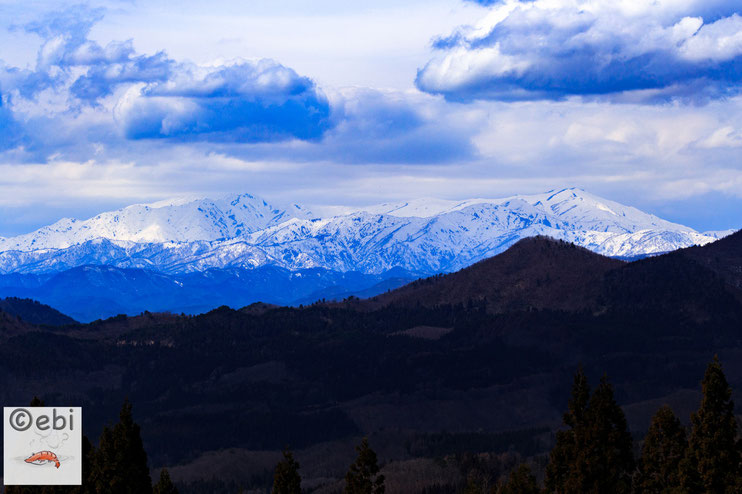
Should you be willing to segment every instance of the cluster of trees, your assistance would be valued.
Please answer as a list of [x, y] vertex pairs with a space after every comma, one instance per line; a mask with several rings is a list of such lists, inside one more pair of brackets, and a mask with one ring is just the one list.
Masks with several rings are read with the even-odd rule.
[[698, 411], [692, 414], [690, 432], [683, 426], [669, 406], [665, 405], [655, 414], [643, 444], [640, 459], [634, 460], [632, 439], [623, 412], [615, 401], [612, 387], [604, 376], [592, 394], [585, 374], [580, 370], [576, 373], [567, 412], [563, 416], [565, 430], [559, 431], [546, 470], [544, 490], [540, 489], [528, 466], [522, 465], [511, 473], [510, 478], [495, 490], [498, 494], [533, 494], [541, 492], [548, 494], [729, 494], [742, 492], [742, 442], [738, 437], [738, 429], [730, 387], [716, 357], [708, 366], [702, 384], [703, 397]]
[[[638, 459], [634, 459], [632, 438], [623, 412], [615, 400], [613, 388], [605, 376], [592, 392], [586, 376], [581, 368], [576, 373], [567, 410], [563, 418], [565, 428], [557, 433], [555, 446], [550, 453], [545, 473], [544, 486], [540, 486], [529, 465], [521, 464], [512, 470], [508, 477], [491, 486], [484, 486], [472, 478], [463, 489], [464, 494], [728, 494], [742, 493], [742, 442], [739, 438], [730, 386], [716, 357], [708, 366], [702, 384], [703, 397], [698, 411], [691, 415], [691, 427], [687, 431], [667, 404], [660, 408], [653, 418]], [[376, 456], [365, 438], [357, 448], [358, 456], [346, 475], [344, 493], [349, 494], [378, 494], [384, 492], [384, 478], [380, 474]], [[289, 451], [284, 451], [284, 458], [275, 469], [273, 494], [301, 494], [299, 466]]]
[[[354, 463], [350, 466], [345, 478], [344, 494], [385, 494], [384, 475], [379, 474], [380, 470], [376, 453], [370, 446], [366, 437], [356, 448], [358, 455]], [[276, 465], [272, 490], [272, 494], [301, 494], [301, 478], [299, 472], [300, 465], [293, 457], [292, 451], [286, 449], [283, 454], [284, 458]]]
[[[707, 367], [702, 384], [702, 398], [699, 409], [691, 415], [691, 427], [686, 429], [667, 404], [658, 410], [644, 439], [639, 459], [634, 458], [633, 442], [624, 414], [614, 398], [613, 387], [604, 376], [593, 391], [582, 369], [576, 372], [567, 411], [563, 415], [564, 428], [556, 434], [556, 443], [549, 456], [542, 487], [528, 464], [521, 464], [495, 485], [484, 487], [476, 481], [469, 481], [462, 491], [467, 494], [729, 494], [742, 492], [742, 441], [739, 437], [730, 387], [717, 357]], [[97, 449], [83, 437], [83, 486], [51, 487], [8, 486], [4, 494], [178, 494], [166, 469], [161, 470], [158, 482], [153, 487], [139, 426], [133, 421], [131, 404], [124, 402], [117, 425], [104, 427]], [[385, 494], [385, 478], [381, 473], [376, 454], [365, 437], [357, 447], [357, 456], [346, 473], [343, 492], [347, 494]], [[301, 494], [300, 465], [287, 448], [274, 470], [272, 494]], [[36, 397], [31, 406], [44, 406]]]
[[[97, 449], [93, 446], [87, 437], [83, 435], [82, 446], [82, 476], [82, 486], [5, 486], [5, 494], [179, 494], [166, 469], [161, 470], [159, 481], [153, 486], [151, 480], [146, 451], [143, 446], [139, 425], [134, 422], [131, 405], [127, 400], [121, 408], [118, 422], [112, 427], [104, 427]], [[34, 398], [30, 406], [44, 406], [41, 400]]]

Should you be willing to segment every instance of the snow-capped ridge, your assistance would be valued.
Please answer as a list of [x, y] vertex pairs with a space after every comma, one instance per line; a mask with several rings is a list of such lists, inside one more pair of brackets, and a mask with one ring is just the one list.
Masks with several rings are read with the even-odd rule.
[[294, 218], [308, 218], [312, 216], [311, 211], [299, 205], [292, 205], [285, 209], [273, 205], [261, 198], [247, 194], [223, 195], [216, 199], [187, 197], [165, 200], [147, 204], [134, 204], [115, 211], [105, 212], [83, 221], [65, 218], [31, 233], [6, 239], [0, 242], [0, 251], [18, 250], [27, 251], [42, 249], [63, 249], [99, 238], [146, 243], [187, 242], [226, 240], [258, 231]]
[[182, 198], [129, 206], [82, 221], [66, 218], [31, 233], [0, 240], [0, 273], [21, 272], [53, 272], [83, 265], [107, 265], [144, 268], [167, 273], [201, 271], [213, 268], [252, 268], [268, 265], [294, 270], [310, 268], [379, 273], [396, 268], [422, 273], [452, 271], [502, 252], [521, 238], [542, 235], [569, 241], [608, 256], [634, 257], [712, 242], [726, 232], [702, 233], [574, 187], [531, 195], [516, 195], [504, 198], [458, 200], [422, 199], [350, 209], [327, 216], [317, 216], [298, 203], [281, 208], [251, 194], [231, 194], [214, 198]]
[[514, 195], [509, 197], [489, 199], [481, 198], [458, 201], [435, 199], [418, 199], [400, 203], [386, 203], [357, 209], [378, 214], [387, 214], [400, 217], [433, 217], [479, 205], [490, 205], [497, 206], [527, 203], [549, 215], [574, 224], [575, 228], [602, 231], [626, 232], [635, 231], [644, 228], [658, 228], [694, 232], [691, 228], [665, 221], [654, 215], [643, 212], [635, 208], [595, 196], [579, 188], [566, 188], [533, 195]]

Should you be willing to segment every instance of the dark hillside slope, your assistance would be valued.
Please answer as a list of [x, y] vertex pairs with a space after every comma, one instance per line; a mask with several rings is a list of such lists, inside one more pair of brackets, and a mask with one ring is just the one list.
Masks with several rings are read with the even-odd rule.
[[721, 317], [739, 320], [742, 328], [742, 313], [739, 306], [742, 301], [742, 231], [705, 246], [688, 248], [630, 263], [619, 269], [606, 273], [603, 286], [603, 298], [613, 311], [624, 312], [637, 312], [657, 314], [670, 314], [674, 317], [683, 316], [686, 321], [709, 322]]
[[613, 311], [635, 311], [682, 314], [695, 320], [712, 318], [714, 314], [725, 311], [737, 306], [734, 299], [741, 300], [739, 290], [727, 283], [717, 270], [713, 270], [699, 262], [694, 258], [678, 253], [672, 253], [660, 256], [637, 261], [606, 274], [603, 285], [603, 298]]
[[600, 286], [605, 273], [623, 267], [623, 262], [596, 254], [575, 245], [545, 237], [534, 237], [521, 240], [504, 253], [477, 263], [455, 273], [419, 280], [399, 289], [375, 298], [371, 305], [420, 305], [426, 307], [447, 304], [464, 304], [485, 299], [489, 312], [504, 312], [516, 310], [543, 309], [572, 311], [595, 308], [598, 304], [601, 291]]
[[76, 324], [75, 320], [68, 316], [47, 305], [42, 304], [37, 301], [30, 299], [23, 299], [15, 297], [9, 297], [4, 299], [0, 299], [0, 310], [19, 317], [29, 323], [37, 325], [56, 326], [60, 326]]
[[719, 274], [727, 283], [742, 291], [742, 230], [735, 233], [706, 246], [700, 247], [693, 247], [675, 252], [673, 255], [682, 256], [694, 260], [705, 267]]
[[485, 300], [488, 311], [498, 313], [526, 310], [542, 310], [638, 313], [659, 313], [685, 316], [695, 321], [711, 320], [721, 313], [737, 313], [742, 299], [742, 231], [715, 243], [627, 263], [604, 257], [568, 243], [544, 237], [523, 239], [504, 253], [451, 274], [423, 279], [359, 304], [374, 308], [391, 305], [433, 307], [439, 305], [480, 303]]
[[35, 327], [15, 315], [0, 310], [0, 342], [10, 337], [36, 330]]

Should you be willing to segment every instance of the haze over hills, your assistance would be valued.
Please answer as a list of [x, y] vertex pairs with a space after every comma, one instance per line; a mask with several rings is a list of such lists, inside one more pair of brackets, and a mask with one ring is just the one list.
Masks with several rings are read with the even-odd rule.
[[41, 301], [83, 322], [124, 314], [135, 315], [145, 311], [195, 314], [202, 313], [223, 305], [241, 307], [257, 301], [283, 305], [295, 305], [311, 303], [324, 298], [333, 299], [356, 295], [372, 296], [407, 283], [417, 278], [415, 274], [399, 269], [388, 271], [379, 275], [354, 272], [340, 272], [318, 268], [290, 271], [284, 268], [269, 265], [251, 269], [239, 268], [210, 269], [200, 272], [169, 274], [148, 270], [95, 265], [84, 265], [57, 273], [0, 275], [0, 297], [26, 297]]

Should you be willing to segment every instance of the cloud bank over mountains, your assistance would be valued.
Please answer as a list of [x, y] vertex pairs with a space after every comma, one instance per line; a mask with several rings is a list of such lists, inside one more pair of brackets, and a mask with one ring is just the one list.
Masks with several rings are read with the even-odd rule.
[[[322, 0], [310, 8], [296, 0], [267, 5], [219, 0], [208, 7], [186, 2], [178, 9], [156, 0], [144, 5], [115, 0], [92, 0], [91, 4], [60, 8], [55, 2], [0, 7], [0, 122], [0, 235], [8, 236], [38, 228], [59, 214], [81, 218], [131, 203], [184, 194], [213, 195], [226, 190], [255, 190], [274, 200], [294, 199], [314, 205], [363, 205], [412, 197], [501, 196], [577, 185], [704, 230], [738, 227], [738, 210], [742, 200], [742, 172], [738, 158], [742, 142], [742, 7], [731, 1], [659, 0], [652, 2], [589, 0], [409, 0], [401, 4], [384, 0], [372, 7]], [[397, 85], [359, 84], [359, 66], [369, 74], [394, 71]], [[703, 200], [720, 206], [701, 214]]]
[[416, 83], [421, 90], [443, 95], [452, 100], [490, 99], [504, 101], [529, 100], [558, 100], [574, 95], [588, 97], [600, 96], [611, 100], [650, 103], [665, 102], [674, 98], [695, 103], [739, 93], [742, 70], [742, 20], [739, 3], [730, 1], [664, 0], [649, 2], [598, 0], [540, 0], [525, 2], [508, 0], [504, 2], [480, 1], [476, 3], [494, 6], [479, 24], [459, 27], [453, 34], [435, 39], [434, 47], [439, 53], [418, 72]]

